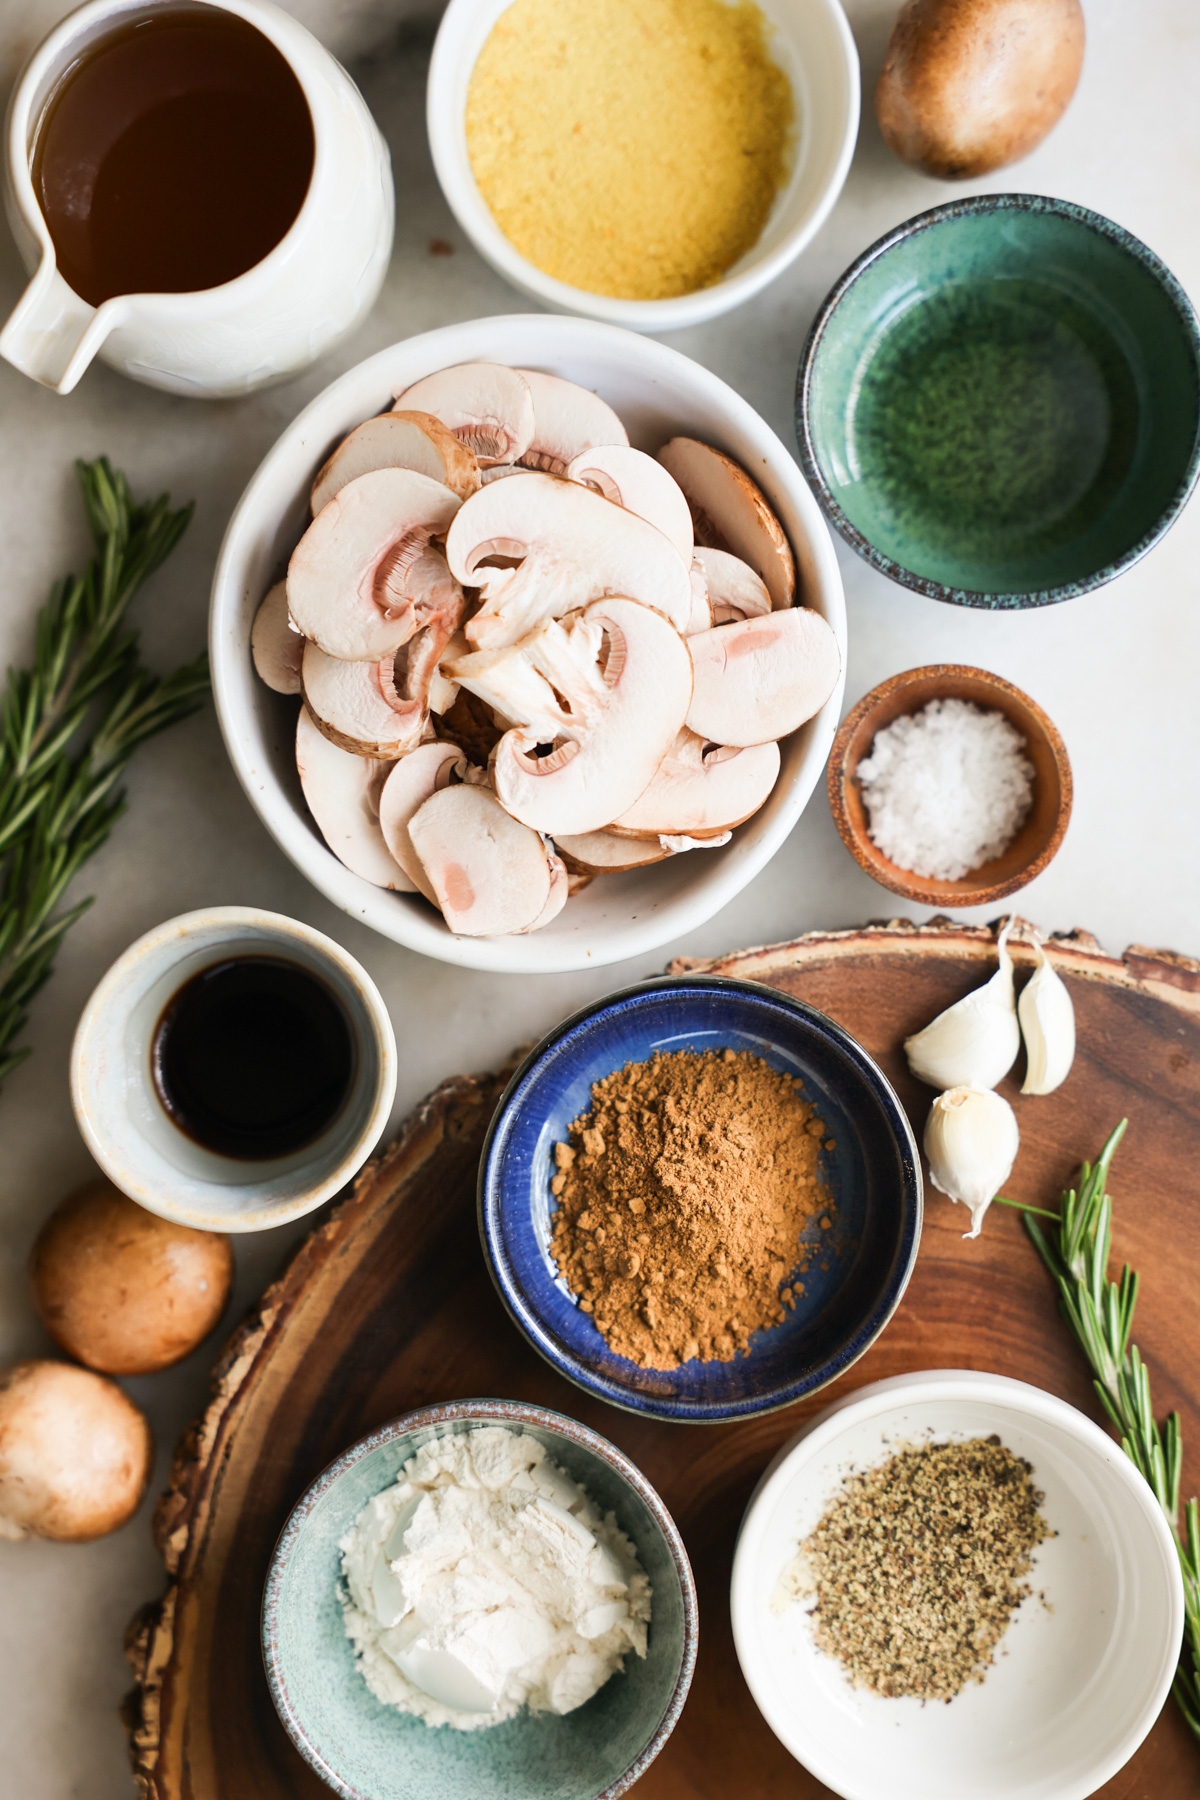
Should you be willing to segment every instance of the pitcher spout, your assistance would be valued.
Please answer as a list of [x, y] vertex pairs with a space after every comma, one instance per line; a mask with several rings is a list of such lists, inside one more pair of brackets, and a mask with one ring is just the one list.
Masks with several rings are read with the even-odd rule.
[[63, 395], [71, 392], [118, 320], [120, 302], [107, 302], [98, 309], [80, 298], [66, 282], [50, 255], [44, 255], [41, 264], [0, 334], [0, 355], [28, 376]]

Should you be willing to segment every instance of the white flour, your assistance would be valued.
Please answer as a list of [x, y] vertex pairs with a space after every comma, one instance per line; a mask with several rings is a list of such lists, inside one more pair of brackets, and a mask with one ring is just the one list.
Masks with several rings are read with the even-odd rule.
[[649, 1580], [611, 1513], [604, 1516], [533, 1438], [501, 1427], [482, 1427], [433, 1441], [406, 1464], [401, 1481], [369, 1502], [342, 1541], [345, 1624], [367, 1684], [378, 1699], [433, 1724], [473, 1731], [513, 1717], [522, 1707], [564, 1714], [584, 1703], [620, 1668], [629, 1650], [645, 1657], [651, 1594]]

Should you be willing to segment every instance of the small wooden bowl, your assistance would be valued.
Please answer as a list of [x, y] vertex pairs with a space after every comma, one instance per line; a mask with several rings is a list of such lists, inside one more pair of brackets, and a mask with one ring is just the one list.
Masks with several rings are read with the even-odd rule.
[[[957, 665], [933, 665], [896, 674], [869, 692], [843, 720], [831, 752], [828, 768], [828, 791], [833, 816], [844, 843], [861, 866], [881, 885], [908, 900], [932, 906], [954, 908], [989, 904], [1023, 888], [1046, 868], [1062, 842], [1071, 812], [1073, 785], [1069, 759], [1060, 733], [1040, 707], [1016, 686], [982, 669]], [[1004, 714], [1024, 737], [1027, 753], [1036, 770], [1031, 813], [1004, 853], [955, 881], [919, 877], [888, 859], [872, 841], [857, 769], [879, 731], [899, 717], [920, 711], [931, 699], [961, 699]]]

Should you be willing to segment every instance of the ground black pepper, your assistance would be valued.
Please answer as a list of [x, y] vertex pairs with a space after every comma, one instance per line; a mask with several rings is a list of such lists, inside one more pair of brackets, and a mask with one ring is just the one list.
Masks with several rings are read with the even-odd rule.
[[1014, 1612], [1032, 1590], [1022, 1579], [1032, 1568], [1032, 1550], [1053, 1533], [1038, 1510], [1045, 1496], [1033, 1486], [1031, 1466], [993, 1437], [957, 1443], [932, 1443], [900, 1450], [879, 1467], [850, 1476], [805, 1543], [785, 1583], [794, 1595], [814, 1594], [815, 1643], [843, 1663], [851, 1682], [883, 1696], [951, 1700], [969, 1682], [981, 1682]]

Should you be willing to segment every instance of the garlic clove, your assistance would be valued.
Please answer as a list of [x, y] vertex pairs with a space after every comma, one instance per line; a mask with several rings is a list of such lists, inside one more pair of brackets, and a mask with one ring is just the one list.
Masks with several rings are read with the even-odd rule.
[[1006, 1075], [1016, 1059], [1021, 1044], [1015, 998], [1012, 960], [1006, 945], [1013, 921], [1007, 920], [998, 938], [999, 968], [988, 981], [940, 1014], [922, 1031], [907, 1039], [904, 1046], [910, 1069], [919, 1080], [941, 1090], [965, 1086], [990, 1090]]
[[1013, 1110], [999, 1094], [963, 1084], [939, 1095], [934, 1101], [924, 1131], [924, 1146], [933, 1186], [970, 1209], [972, 1227], [965, 1237], [978, 1238], [985, 1211], [1010, 1174], [1019, 1148], [1019, 1131]]
[[1018, 1006], [1019, 1021], [1026, 1048], [1027, 1070], [1021, 1093], [1032, 1095], [1047, 1095], [1059, 1087], [1070, 1071], [1075, 1054], [1076, 1032], [1074, 1008], [1066, 986], [1046, 956], [1043, 946], [1038, 943], [1039, 965], [1022, 992]]

